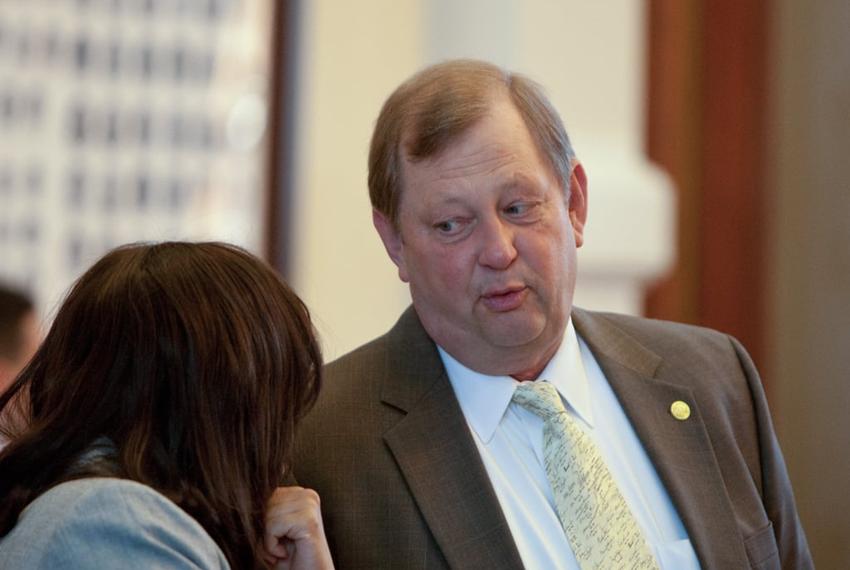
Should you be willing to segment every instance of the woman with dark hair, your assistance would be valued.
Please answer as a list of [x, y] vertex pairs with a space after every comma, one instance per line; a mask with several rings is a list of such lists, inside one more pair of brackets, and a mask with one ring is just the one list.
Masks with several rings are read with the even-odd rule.
[[294, 429], [316, 398], [320, 382], [321, 357], [306, 307], [271, 268], [238, 247], [217, 243], [133, 245], [111, 251], [82, 276], [71, 289], [38, 353], [0, 400], [4, 432], [12, 439], [0, 456], [0, 568], [270, 568], [331, 568], [331, 563], [322, 528], [317, 494], [297, 487], [275, 489], [288, 472]]

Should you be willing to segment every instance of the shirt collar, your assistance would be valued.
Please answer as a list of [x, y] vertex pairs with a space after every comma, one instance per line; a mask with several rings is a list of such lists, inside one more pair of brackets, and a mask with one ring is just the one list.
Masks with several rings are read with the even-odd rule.
[[[438, 346], [438, 350], [460, 406], [468, 423], [484, 443], [489, 443], [508, 407], [519, 382], [509, 376], [494, 376], [483, 374], [468, 368]], [[570, 408], [589, 426], [593, 426], [590, 392], [576, 332], [570, 319], [567, 325], [563, 339], [557, 351], [539, 376], [539, 380], [546, 380], [555, 386]]]

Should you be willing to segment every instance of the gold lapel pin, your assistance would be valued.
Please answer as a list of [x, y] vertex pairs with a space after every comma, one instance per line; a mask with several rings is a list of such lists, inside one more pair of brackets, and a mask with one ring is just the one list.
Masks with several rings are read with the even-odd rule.
[[670, 412], [674, 418], [678, 420], [683, 421], [687, 420], [690, 416], [691, 412], [690, 406], [686, 402], [679, 400], [672, 402], [670, 408]]

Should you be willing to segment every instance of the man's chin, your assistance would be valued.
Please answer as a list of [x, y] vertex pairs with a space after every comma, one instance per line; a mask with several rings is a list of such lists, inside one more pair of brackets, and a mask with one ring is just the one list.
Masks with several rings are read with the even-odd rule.
[[488, 319], [483, 325], [481, 332], [483, 337], [487, 339], [492, 346], [508, 349], [513, 349], [525, 347], [532, 345], [539, 340], [545, 329], [545, 322], [520, 315], [500, 314], [498, 318]]

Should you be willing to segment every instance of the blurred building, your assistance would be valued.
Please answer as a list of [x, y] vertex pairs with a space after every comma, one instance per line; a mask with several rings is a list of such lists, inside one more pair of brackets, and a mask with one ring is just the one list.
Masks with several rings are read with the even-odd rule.
[[258, 252], [261, 247], [266, 153], [262, 143], [266, 128], [271, 4], [268, 0], [4, 0], [0, 10], [0, 276], [27, 285], [48, 311], [78, 274], [111, 247], [130, 241], [212, 237], [234, 241]]

